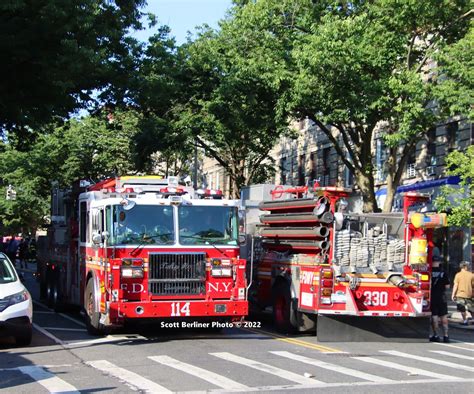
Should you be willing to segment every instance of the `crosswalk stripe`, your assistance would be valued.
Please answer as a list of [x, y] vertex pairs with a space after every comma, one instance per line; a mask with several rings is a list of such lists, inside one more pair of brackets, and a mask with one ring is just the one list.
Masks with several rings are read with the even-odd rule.
[[184, 372], [191, 375], [195, 376], [219, 387], [226, 389], [246, 389], [249, 387], [218, 374], [201, 368], [190, 364], [185, 363], [175, 359], [168, 356], [163, 355], [161, 356], [149, 356], [148, 358], [156, 362], [161, 364]]
[[261, 371], [280, 377], [287, 380], [295, 382], [301, 384], [310, 385], [323, 382], [316, 380], [317, 379], [308, 378], [298, 374], [266, 364], [250, 359], [242, 357], [225, 352], [221, 352], [217, 353], [209, 353], [212, 355], [219, 358], [236, 363]]
[[326, 369], [344, 374], [366, 380], [376, 382], [390, 382], [393, 380], [362, 372], [352, 369], [333, 364], [318, 360], [294, 354], [289, 352], [283, 351], [271, 351], [270, 353], [283, 357], [298, 361], [315, 366], [321, 368]]
[[155, 392], [164, 393], [171, 393], [171, 391], [160, 385], [135, 373], [130, 371], [126, 369], [121, 368], [110, 362], [106, 360], [98, 360], [94, 361], [89, 361], [85, 363], [107, 374], [117, 378], [122, 382], [130, 387], [134, 390], [142, 390], [148, 392], [157, 393]]
[[18, 368], [21, 372], [29, 376], [41, 385], [47, 390], [51, 393], [80, 393], [74, 386], [59, 378], [53, 374], [47, 371], [40, 367], [36, 366], [24, 366]]
[[463, 355], [455, 353], [450, 352], [442, 351], [431, 350], [431, 352], [439, 354], [444, 355], [451, 357], [463, 359], [470, 360], [474, 360], [474, 357], [470, 356]]
[[445, 347], [460, 349], [467, 351], [474, 352], [474, 347], [473, 349], [461, 346], [458, 346], [461, 345], [469, 345], [469, 343], [463, 342], [458, 342], [458, 345], [442, 343], [437, 343], [435, 342], [434, 344]]
[[474, 372], [474, 367], [470, 367], [465, 365], [454, 363], [442, 360], [439, 360], [427, 357], [417, 356], [410, 354], [397, 351], [380, 351], [383, 353], [390, 354], [396, 356], [402, 357], [425, 362], [435, 364], [469, 371]]
[[399, 364], [392, 362], [384, 360], [374, 358], [370, 357], [351, 357], [353, 359], [373, 364], [407, 372], [411, 374], [427, 376], [432, 377], [437, 379], [452, 380], [463, 380], [463, 379], [455, 377], [449, 375], [441, 374], [418, 368]]

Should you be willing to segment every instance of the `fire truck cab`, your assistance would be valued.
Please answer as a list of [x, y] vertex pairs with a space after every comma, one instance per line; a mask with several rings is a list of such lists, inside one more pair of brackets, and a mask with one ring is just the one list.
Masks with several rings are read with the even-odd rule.
[[247, 315], [246, 261], [239, 257], [239, 201], [223, 199], [221, 191], [207, 190], [195, 190], [179, 184], [176, 178], [163, 179], [156, 176], [127, 176], [106, 180], [88, 187], [77, 185], [70, 190], [53, 190], [53, 207], [60, 211], [61, 215], [52, 214], [53, 221], [43, 248], [39, 252], [39, 274], [44, 295], [50, 305], [59, 308], [65, 305], [79, 305], [85, 309], [88, 332], [100, 335], [110, 328], [122, 326], [126, 321], [142, 319], [171, 320], [236, 321]]

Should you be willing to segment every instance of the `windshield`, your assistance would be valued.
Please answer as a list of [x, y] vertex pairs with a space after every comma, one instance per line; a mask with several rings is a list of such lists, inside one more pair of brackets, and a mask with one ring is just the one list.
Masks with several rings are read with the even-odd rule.
[[17, 278], [14, 270], [12, 266], [8, 260], [3, 256], [0, 256], [0, 284], [7, 283], [9, 283], [17, 281]]
[[171, 206], [145, 205], [140, 205], [136, 204], [132, 209], [124, 210], [122, 205], [108, 206], [106, 210], [106, 227], [110, 234], [109, 241], [109, 245], [144, 244], [153, 244], [168, 245], [174, 243], [173, 209]]
[[222, 244], [233, 245], [237, 245], [238, 233], [238, 211], [236, 207], [208, 206], [178, 206], [179, 234], [179, 242], [184, 245]]

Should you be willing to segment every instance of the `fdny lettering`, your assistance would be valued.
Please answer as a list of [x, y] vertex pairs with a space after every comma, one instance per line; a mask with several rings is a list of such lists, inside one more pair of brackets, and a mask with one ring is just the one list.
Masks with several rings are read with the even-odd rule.
[[314, 273], [313, 271], [303, 271], [301, 274], [300, 280], [302, 284], [306, 284], [309, 285], [313, 283]]
[[144, 287], [142, 284], [138, 283], [132, 283], [132, 287], [130, 290], [127, 283], [122, 283], [121, 285], [121, 289], [129, 293], [140, 293], [144, 291]]
[[225, 283], [218, 283], [212, 284], [214, 283], [208, 283], [208, 292], [214, 291], [215, 292], [226, 292], [230, 291], [231, 283], [227, 283], [223, 282]]

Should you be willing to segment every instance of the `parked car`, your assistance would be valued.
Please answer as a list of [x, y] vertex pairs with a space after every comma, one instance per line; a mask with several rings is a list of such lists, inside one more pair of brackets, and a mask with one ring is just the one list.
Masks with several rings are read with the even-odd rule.
[[18, 346], [26, 346], [31, 343], [32, 335], [32, 318], [33, 314], [32, 307], [32, 299], [30, 294], [21, 281], [19, 276], [6, 254], [0, 252], [0, 336], [14, 336]]

